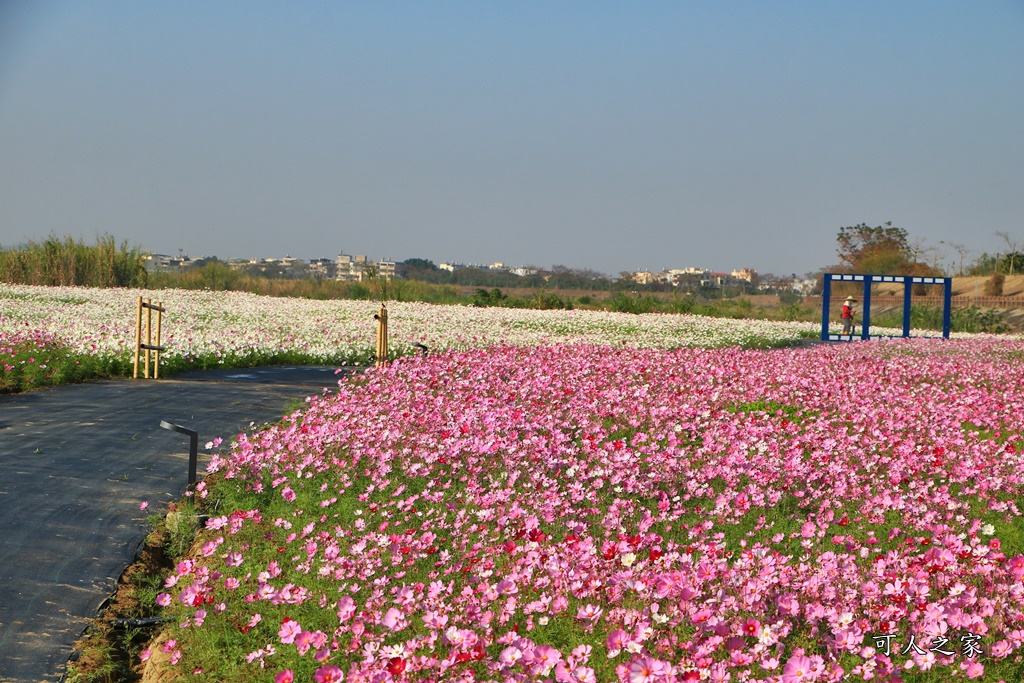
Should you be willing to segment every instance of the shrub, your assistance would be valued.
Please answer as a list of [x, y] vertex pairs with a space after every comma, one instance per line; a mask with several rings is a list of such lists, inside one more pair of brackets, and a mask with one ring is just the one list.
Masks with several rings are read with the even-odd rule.
[[1002, 296], [1005, 279], [1005, 275], [1001, 273], [996, 273], [991, 276], [985, 285], [984, 294], [987, 296]]

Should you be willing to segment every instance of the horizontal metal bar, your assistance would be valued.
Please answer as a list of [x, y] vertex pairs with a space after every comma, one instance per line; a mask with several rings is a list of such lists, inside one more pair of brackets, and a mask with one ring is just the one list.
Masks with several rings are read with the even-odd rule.
[[140, 344], [138, 348], [145, 350], [161, 351], [165, 351], [167, 347], [147, 344]]
[[166, 312], [166, 308], [154, 304], [144, 303], [143, 302], [142, 307], [145, 308], [162, 312]]
[[187, 435], [191, 437], [198, 437], [198, 432], [166, 421], [161, 421], [159, 426], [165, 429], [173, 431]]

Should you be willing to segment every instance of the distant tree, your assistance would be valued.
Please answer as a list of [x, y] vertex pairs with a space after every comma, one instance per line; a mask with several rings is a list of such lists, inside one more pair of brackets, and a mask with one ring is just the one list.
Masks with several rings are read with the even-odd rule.
[[1024, 253], [1018, 251], [1014, 251], [1004, 255], [999, 259], [998, 268], [1000, 273], [1011, 275], [1024, 272]]
[[426, 271], [438, 270], [438, 266], [431, 260], [419, 258], [406, 259], [403, 263], [408, 268], [416, 270], [428, 270]]
[[890, 221], [883, 226], [871, 227], [863, 223], [855, 226], [841, 228], [837, 236], [838, 249], [837, 253], [843, 265], [852, 271], [891, 274], [893, 270], [910, 262], [910, 247], [907, 230], [893, 226]]
[[1004, 240], [1007, 246], [1007, 256], [1011, 256], [1007, 262], [1008, 272], [1007, 274], [1012, 275], [1014, 274], [1014, 268], [1017, 254], [1020, 248], [1020, 242], [1011, 238], [1007, 232], [1003, 231], [998, 231], [994, 234]]
[[238, 273], [234, 271], [224, 262], [214, 257], [203, 260], [203, 264], [197, 267], [204, 288], [214, 291], [229, 291], [233, 289], [238, 279]]
[[970, 276], [987, 276], [997, 271], [999, 259], [994, 255], [984, 252], [976, 258], [966, 270], [966, 274]]
[[855, 226], [841, 228], [837, 236], [837, 253], [844, 269], [850, 272], [871, 273], [895, 275], [915, 275], [932, 276], [942, 274], [938, 268], [918, 261], [920, 257], [933, 250], [922, 246], [920, 240], [912, 246], [907, 230], [893, 226], [890, 221], [883, 226], [871, 227], [863, 223]]
[[964, 264], [964, 260], [971, 250], [964, 245], [951, 242], [940, 241], [940, 244], [944, 244], [952, 248], [957, 254], [959, 258], [958, 276], [965, 276]]

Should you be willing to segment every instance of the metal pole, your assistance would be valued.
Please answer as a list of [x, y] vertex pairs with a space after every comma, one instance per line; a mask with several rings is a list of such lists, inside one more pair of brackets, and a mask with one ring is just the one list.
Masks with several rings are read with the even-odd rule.
[[870, 315], [870, 306], [872, 277], [869, 275], [864, 275], [864, 282], [863, 308], [862, 317], [862, 321], [861, 340], [867, 340], [871, 337], [869, 335]]
[[191, 488], [195, 486], [197, 479], [198, 441], [198, 432], [166, 421], [160, 421], [160, 427], [189, 436], [190, 440], [189, 467], [187, 487]]
[[911, 323], [912, 301], [912, 277], [908, 276], [904, 280], [904, 304], [903, 327], [903, 337], [910, 337]]
[[945, 278], [943, 296], [944, 302], [943, 325], [943, 337], [947, 339], [950, 337], [951, 329], [952, 285], [952, 278]]
[[828, 273], [823, 274], [822, 307], [822, 320], [821, 341], [829, 341], [829, 320], [830, 294], [832, 279], [832, 275]]

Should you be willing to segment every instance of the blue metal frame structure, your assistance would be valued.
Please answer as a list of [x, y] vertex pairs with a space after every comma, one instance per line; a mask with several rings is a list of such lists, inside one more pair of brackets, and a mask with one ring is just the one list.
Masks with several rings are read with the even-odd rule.
[[[841, 274], [825, 273], [823, 279], [822, 304], [822, 320], [821, 341], [854, 341], [855, 339], [868, 340], [872, 338], [870, 334], [870, 318], [871, 286], [875, 283], [902, 283], [904, 287], [903, 306], [903, 337], [910, 337], [912, 290], [914, 284], [943, 285], [943, 323], [942, 338], [949, 338], [951, 329], [952, 277], [930, 277], [863, 274]], [[860, 335], [832, 334], [829, 329], [829, 314], [832, 282], [861, 282], [863, 286], [863, 296]], [[892, 337], [895, 335], [873, 335], [877, 337]]]

